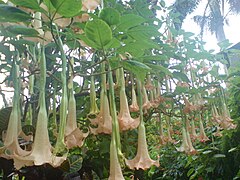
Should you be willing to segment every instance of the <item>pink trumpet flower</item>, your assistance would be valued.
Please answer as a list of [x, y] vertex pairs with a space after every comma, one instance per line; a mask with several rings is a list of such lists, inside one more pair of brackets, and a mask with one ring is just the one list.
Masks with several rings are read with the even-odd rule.
[[203, 123], [201, 117], [199, 122], [200, 128], [200, 133], [199, 138], [201, 142], [209, 141], [209, 139], [206, 135], [204, 129]]
[[0, 148], [0, 157], [3, 157], [7, 159], [11, 159], [15, 156], [13, 155], [17, 155], [21, 156], [29, 154], [30, 152], [22, 149], [19, 144], [18, 139], [19, 134], [23, 133], [24, 134], [21, 129], [19, 108], [19, 81], [18, 77], [19, 67], [14, 61], [13, 70], [14, 76], [13, 74], [14, 80], [14, 88], [13, 107], [10, 116], [8, 124], [8, 127], [6, 132], [3, 136], [4, 146]]
[[137, 98], [136, 93], [134, 88], [134, 84], [132, 84], [132, 103], [129, 107], [130, 112], [138, 112], [139, 111], [139, 107], [137, 103]]
[[[73, 93], [73, 89], [71, 86], [70, 91], [70, 92], [68, 104], [68, 113], [66, 125], [65, 134], [65, 142], [68, 149], [70, 149], [74, 147], [80, 147], [83, 145], [84, 139], [88, 136], [89, 132], [85, 133], [84, 133], [77, 127], [76, 108], [76, 101]], [[71, 78], [70, 81], [71, 81], [70, 84], [74, 83], [72, 82], [73, 78]]]
[[140, 98], [139, 102], [140, 106], [140, 124], [138, 128], [138, 140], [137, 155], [131, 160], [125, 160], [127, 166], [131, 169], [141, 169], [145, 170], [151, 167], [152, 165], [159, 166], [159, 158], [155, 161], [150, 158], [148, 151], [147, 145], [145, 128], [143, 119], [142, 100], [141, 87], [141, 83], [139, 80], [138, 85], [138, 90]]
[[194, 148], [191, 141], [190, 136], [188, 132], [185, 127], [183, 127], [182, 132], [182, 139], [183, 137], [182, 145], [178, 148], [177, 149], [176, 147], [177, 151], [181, 152], [185, 152], [187, 154], [196, 154], [197, 152]]
[[124, 180], [124, 179], [121, 168], [118, 157], [117, 149], [116, 144], [116, 142], [113, 136], [112, 139], [110, 146], [110, 165], [111, 163], [110, 170], [110, 175], [108, 179], [109, 180]]
[[130, 114], [129, 110], [128, 103], [125, 91], [124, 74], [122, 67], [120, 70], [120, 86], [121, 84], [120, 91], [120, 111], [118, 115], [118, 118], [120, 131], [124, 131], [134, 129], [138, 127], [140, 120], [139, 118], [133, 119]]
[[[96, 118], [90, 121], [92, 125], [97, 125], [97, 128], [90, 128], [91, 132], [96, 135], [97, 134], [102, 134], [100, 133], [107, 134], [111, 134], [112, 130], [112, 118], [110, 114], [109, 103], [107, 95], [106, 84], [106, 74], [102, 74], [101, 81], [102, 79], [102, 87], [100, 95], [100, 111]], [[102, 65], [102, 69], [104, 72], [105, 68], [104, 65]]]
[[40, 61], [41, 87], [40, 91], [39, 102], [40, 108], [38, 113], [36, 131], [33, 145], [32, 150], [30, 154], [24, 156], [16, 154], [14, 156], [14, 165], [16, 169], [19, 169], [25, 166], [31, 166], [35, 165], [37, 166], [42, 165], [47, 163], [55, 167], [60, 166], [63, 161], [66, 160], [66, 153], [64, 156], [60, 157], [56, 157], [56, 156], [52, 154], [52, 146], [51, 146], [48, 134], [48, 118], [46, 109], [45, 96], [46, 71], [46, 64], [45, 60], [44, 49], [42, 51], [42, 56]]
[[138, 143], [137, 154], [134, 159], [130, 160], [126, 160], [126, 165], [131, 169], [141, 169], [145, 170], [149, 168], [153, 165], [157, 166], [157, 168], [160, 164], [159, 163], [159, 159], [155, 160], [157, 161], [151, 159], [148, 152], [146, 138], [145, 127], [143, 122], [139, 124], [138, 131]]
[[148, 98], [147, 91], [143, 85], [142, 91], [143, 93], [143, 110], [147, 110], [151, 108], [152, 106], [152, 105]]

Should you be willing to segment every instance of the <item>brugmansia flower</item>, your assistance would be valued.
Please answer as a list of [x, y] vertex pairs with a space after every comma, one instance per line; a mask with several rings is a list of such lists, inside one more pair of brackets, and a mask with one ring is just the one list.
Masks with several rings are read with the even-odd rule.
[[52, 147], [49, 140], [48, 131], [48, 118], [46, 109], [45, 96], [46, 73], [46, 66], [44, 50], [43, 48], [42, 53], [43, 51], [42, 56], [40, 62], [40, 76], [41, 74], [40, 85], [39, 106], [39, 110], [37, 119], [37, 123], [35, 135], [34, 142], [31, 153], [29, 155], [25, 156], [21, 156], [16, 154], [14, 157], [14, 164], [17, 170], [25, 166], [40, 165], [47, 163], [48, 163], [55, 167], [60, 165], [66, 158], [66, 156], [62, 157], [54, 157], [52, 153]]
[[111, 180], [124, 180], [124, 179], [121, 168], [118, 158], [117, 148], [116, 146], [116, 142], [114, 137], [112, 134], [112, 139], [110, 145], [110, 174], [108, 179]]
[[98, 107], [96, 103], [96, 94], [95, 89], [94, 76], [91, 76], [90, 92], [90, 111], [88, 115], [88, 116], [92, 117], [90, 116], [95, 115], [99, 113], [99, 111]]
[[139, 95], [140, 115], [140, 124], [138, 128], [138, 143], [137, 154], [134, 159], [130, 160], [126, 160], [126, 165], [131, 169], [141, 169], [145, 170], [151, 167], [152, 165], [159, 166], [159, 159], [155, 161], [150, 158], [147, 147], [146, 136], [144, 123], [143, 118], [142, 102], [141, 97], [142, 99], [141, 90], [141, 84], [142, 83], [138, 82], [138, 86], [139, 90], [138, 91]]
[[152, 90], [156, 87], [152, 84], [151, 76], [149, 73], [147, 76], [147, 81], [145, 85], [146, 90]]
[[177, 151], [181, 152], [185, 152], [187, 154], [196, 154], [197, 152], [194, 148], [191, 141], [190, 136], [188, 132], [185, 127], [183, 127], [182, 131], [182, 135], [183, 141], [182, 139], [182, 144], [179, 148], [175, 148], [177, 149]]
[[197, 107], [189, 102], [187, 98], [184, 96], [183, 97], [183, 101], [184, 99], [185, 106], [183, 110], [184, 113], [187, 114], [191, 113], [191, 112], [196, 110]]
[[137, 103], [137, 98], [136, 93], [133, 82], [132, 83], [132, 103], [129, 107], [130, 112], [138, 112], [139, 111], [139, 107]]
[[[102, 133], [107, 134], [111, 134], [112, 130], [112, 118], [110, 114], [109, 103], [107, 95], [106, 84], [106, 74], [102, 74], [101, 80], [102, 80], [101, 86], [100, 103], [100, 111], [96, 118], [92, 120], [91, 119], [91, 124], [96, 125], [97, 125], [97, 128], [90, 128], [91, 132], [94, 134], [100, 134]], [[105, 67], [102, 63], [102, 72], [106, 71], [105, 70]]]
[[5, 136], [3, 140], [4, 142], [4, 146], [0, 148], [0, 152], [3, 154], [0, 153], [0, 157], [3, 157], [8, 159], [12, 158], [15, 154], [20, 156], [29, 154], [29, 152], [22, 150], [18, 142], [18, 137], [21, 132], [22, 134], [21, 129], [19, 108], [19, 90], [20, 92], [19, 86], [19, 82], [18, 77], [19, 67], [14, 60], [13, 65], [13, 72], [14, 82], [13, 80], [14, 88], [13, 107], [11, 112], [8, 124], [8, 127]]
[[153, 165], [157, 166], [158, 168], [159, 164], [159, 159], [155, 161], [150, 158], [147, 147], [146, 136], [144, 123], [140, 123], [140, 124], [138, 128], [138, 143], [137, 154], [134, 159], [130, 160], [126, 160], [126, 165], [131, 169], [141, 169], [145, 170], [149, 168]]
[[209, 141], [209, 139], [206, 135], [204, 129], [203, 123], [201, 117], [200, 118], [199, 124], [200, 128], [200, 132], [199, 139], [201, 142]]
[[119, 126], [121, 131], [129, 130], [132, 129], [136, 129], [134, 128], [138, 127], [140, 119], [139, 118], [133, 119], [130, 114], [129, 110], [128, 103], [125, 91], [124, 75], [123, 68], [121, 68], [120, 71], [120, 111], [118, 116]]
[[109, 64], [109, 95], [111, 108], [110, 110], [112, 118], [112, 131], [111, 135], [110, 152], [110, 171], [109, 180], [123, 180], [124, 178], [121, 169], [120, 162], [122, 158], [121, 147], [120, 137], [118, 120], [117, 117], [116, 106], [115, 101], [114, 86], [111, 69], [111, 67]]
[[[66, 126], [65, 135], [65, 142], [67, 146], [68, 149], [75, 147], [81, 147], [83, 144], [84, 140], [88, 135], [88, 131], [87, 133], [83, 133], [77, 126], [76, 109], [76, 101], [73, 92], [73, 73], [70, 78], [69, 87], [70, 92], [69, 96], [68, 113]], [[71, 63], [73, 64], [72, 60]]]
[[152, 105], [148, 98], [147, 92], [145, 87], [143, 86], [142, 90], [143, 94], [143, 107], [142, 105], [143, 110], [147, 110], [151, 108], [152, 106]]

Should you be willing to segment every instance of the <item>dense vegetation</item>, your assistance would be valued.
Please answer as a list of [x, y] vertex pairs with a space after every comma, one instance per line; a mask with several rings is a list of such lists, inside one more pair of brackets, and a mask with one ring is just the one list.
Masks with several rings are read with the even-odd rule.
[[[198, 36], [175, 27], [182, 19], [182, 14], [176, 10], [176, 6], [166, 7], [164, 0], [158, 1], [133, 0], [127, 1], [103, 0], [11, 0], [7, 2], [0, 1], [0, 72], [4, 79], [0, 84], [13, 88], [14, 94], [11, 102], [6, 101], [4, 89], [0, 89], [5, 105], [0, 111], [0, 175], [5, 179], [72, 179], [76, 178], [87, 179], [108, 179], [112, 180], [129, 179], [240, 179], [240, 130], [238, 125], [240, 114], [240, 71], [237, 64], [229, 66], [226, 52], [229, 41], [219, 43], [222, 53], [215, 54], [204, 49], [204, 44]], [[236, 49], [233, 55], [238, 56]]]

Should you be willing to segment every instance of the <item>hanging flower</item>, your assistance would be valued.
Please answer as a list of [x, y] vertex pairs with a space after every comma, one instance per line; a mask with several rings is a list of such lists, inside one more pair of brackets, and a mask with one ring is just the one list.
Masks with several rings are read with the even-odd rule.
[[[100, 101], [100, 111], [96, 118], [91, 120], [91, 124], [93, 125], [97, 125], [97, 128], [90, 128], [91, 132], [94, 134], [100, 134], [102, 133], [107, 134], [111, 134], [112, 130], [112, 118], [110, 114], [109, 103], [107, 95], [106, 78], [106, 74], [102, 74], [101, 79], [102, 81], [101, 86]], [[103, 73], [105, 70], [105, 66], [103, 63], [101, 67]]]
[[200, 131], [199, 140], [202, 142], [209, 141], [209, 139], [206, 135], [204, 129], [202, 120], [201, 117], [199, 123], [200, 127]]
[[150, 158], [148, 151], [146, 139], [146, 135], [144, 123], [143, 118], [142, 106], [142, 102], [141, 97], [142, 99], [141, 90], [141, 84], [142, 83], [138, 82], [138, 85], [140, 97], [140, 120], [141, 120], [140, 124], [138, 128], [138, 142], [137, 155], [131, 160], [127, 160], [125, 161], [127, 166], [131, 169], [141, 169], [145, 170], [151, 167], [152, 165], [159, 166], [159, 159], [155, 161]]
[[130, 112], [138, 112], [139, 111], [139, 107], [137, 103], [137, 98], [136, 94], [133, 83], [132, 85], [132, 103], [129, 107]]
[[[84, 139], [88, 136], [89, 132], [85, 133], [84, 133], [77, 127], [76, 108], [76, 101], [73, 92], [73, 74], [72, 74], [69, 81], [69, 92], [70, 90], [68, 105], [68, 113], [66, 125], [65, 134], [65, 142], [68, 149], [70, 149], [74, 147], [80, 147], [83, 145]], [[71, 59], [71, 64], [73, 64], [72, 60]]]
[[124, 74], [122, 67], [120, 70], [120, 75], [121, 81], [120, 79], [121, 84], [120, 91], [120, 111], [118, 116], [119, 126], [121, 131], [129, 130], [137, 128], [139, 124], [140, 120], [139, 118], [133, 119], [130, 114], [129, 110], [128, 103], [125, 91]]
[[149, 155], [148, 152], [146, 138], [145, 128], [144, 123], [140, 123], [138, 130], [138, 143], [137, 154], [134, 159], [130, 160], [126, 160], [126, 165], [131, 169], [141, 169], [145, 170], [149, 168], [153, 165], [157, 166], [158, 168], [159, 164], [159, 159], [157, 160], [152, 160]]
[[144, 86], [143, 86], [142, 90], [143, 94], [143, 110], [147, 110], [151, 108], [152, 106], [152, 105], [148, 98], [147, 92]]

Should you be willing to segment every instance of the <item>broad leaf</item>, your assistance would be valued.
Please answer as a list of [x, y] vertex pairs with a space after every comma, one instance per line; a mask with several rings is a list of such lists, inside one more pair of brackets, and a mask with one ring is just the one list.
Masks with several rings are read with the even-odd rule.
[[173, 72], [173, 77], [181, 81], [187, 82], [191, 82], [190, 81], [186, 75], [187, 74], [185, 74], [181, 72]]
[[146, 65], [140, 62], [132, 60], [124, 60], [126, 61], [121, 61], [122, 66], [130, 72], [134, 73], [141, 81], [145, 81], [144, 80], [146, 76], [146, 73], [150, 71], [152, 69], [150, 68]]
[[26, 22], [24, 23], [29, 22], [29, 24], [32, 18], [31, 15], [15, 7], [6, 5], [0, 4], [0, 22]]
[[102, 19], [110, 25], [115, 25], [119, 23], [120, 19], [120, 13], [116, 10], [112, 8], [104, 8], [100, 13], [100, 18]]
[[107, 23], [100, 19], [94, 19], [94, 20], [87, 22], [87, 23], [84, 29], [86, 36], [89, 40], [95, 43], [98, 48], [99, 49], [103, 49], [103, 47], [109, 43], [112, 39], [112, 32], [110, 28]]
[[145, 19], [143, 17], [135, 15], [136, 14], [129, 14], [125, 15], [120, 18], [120, 22], [117, 27], [117, 30], [120, 31], [125, 31], [131, 28], [141, 24], [141, 23], [145, 22]]
[[63, 16], [66, 17], [73, 17], [80, 13], [82, 6], [82, 0], [50, 0], [52, 4], [55, 8], [57, 12], [58, 13]]
[[153, 72], [158, 73], [164, 73], [166, 75], [172, 76], [172, 73], [167, 69], [169, 68], [166, 68], [160, 65], [157, 65], [146, 63], [146, 65], [152, 68]]
[[18, 25], [14, 25], [10, 26], [6, 27], [7, 28], [5, 29], [11, 33], [16, 36], [17, 35], [21, 35], [30, 37], [34, 37], [38, 35], [38, 31], [35, 30], [35, 29], [24, 26]]
[[159, 34], [158, 29], [156, 27], [152, 26], [146, 26], [140, 25], [142, 26], [137, 26], [132, 28], [127, 31], [127, 35], [128, 35], [137, 40], [145, 39], [149, 39], [154, 36], [158, 36]]
[[118, 48], [121, 46], [121, 42], [117, 39], [116, 38], [112, 38], [112, 39], [108, 44], [104, 46], [105, 49]]
[[12, 3], [18, 6], [20, 6], [32, 9], [33, 10], [39, 11], [40, 12], [44, 10], [41, 8], [40, 7], [37, 0], [11, 0]]

